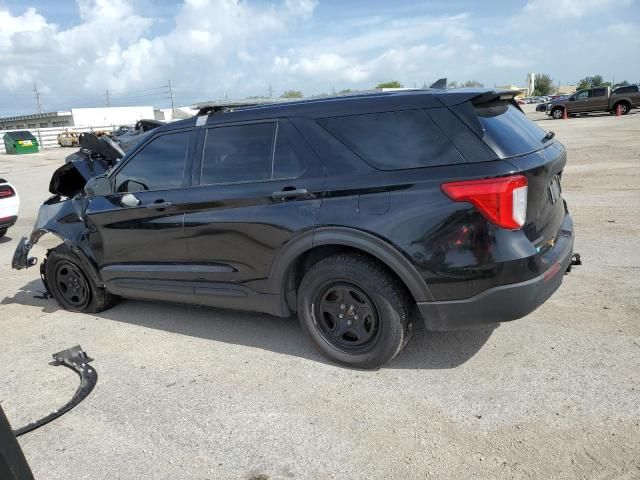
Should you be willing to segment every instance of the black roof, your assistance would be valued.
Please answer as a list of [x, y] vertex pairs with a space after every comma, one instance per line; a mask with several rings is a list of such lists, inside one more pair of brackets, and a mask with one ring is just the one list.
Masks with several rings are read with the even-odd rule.
[[[306, 99], [288, 102], [281, 102], [239, 107], [208, 115], [206, 121], [207, 125], [240, 121], [256, 120], [290, 116], [311, 118], [315, 119], [333, 116], [343, 116], [355, 114], [372, 113], [398, 109], [431, 108], [456, 105], [478, 97], [506, 95], [514, 96], [520, 92], [480, 88], [461, 88], [449, 90], [425, 89], [408, 90], [368, 93]], [[158, 128], [157, 132], [171, 130], [196, 125], [196, 117], [171, 123]]]

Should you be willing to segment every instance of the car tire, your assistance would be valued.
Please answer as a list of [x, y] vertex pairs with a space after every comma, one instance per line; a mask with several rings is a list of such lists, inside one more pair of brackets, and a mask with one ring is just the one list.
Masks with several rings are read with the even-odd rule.
[[561, 119], [563, 116], [563, 108], [559, 107], [557, 107], [551, 110], [551, 116], [555, 119]]
[[61, 245], [53, 249], [49, 250], [41, 268], [47, 288], [61, 308], [70, 311], [88, 313], [95, 313], [103, 311], [115, 305], [120, 298], [107, 292], [104, 288], [98, 287], [84, 269], [78, 256], [66, 245]]
[[613, 114], [616, 114], [617, 112], [618, 105], [620, 105], [621, 112], [621, 115], [625, 115], [629, 113], [630, 109], [630, 107], [628, 103], [624, 101], [622, 101], [615, 104], [612, 111]]
[[353, 254], [338, 254], [325, 258], [314, 265], [306, 272], [298, 290], [298, 315], [300, 323], [320, 352], [331, 360], [352, 367], [366, 369], [378, 368], [394, 358], [408, 342], [412, 331], [409, 296], [398, 280], [388, 273], [381, 264], [363, 255]]

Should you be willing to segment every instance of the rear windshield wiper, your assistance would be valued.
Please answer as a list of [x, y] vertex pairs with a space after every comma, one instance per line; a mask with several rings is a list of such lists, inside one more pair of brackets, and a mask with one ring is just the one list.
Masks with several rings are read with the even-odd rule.
[[542, 139], [541, 141], [544, 143], [554, 138], [555, 136], [555, 132], [553, 131], [549, 131]]

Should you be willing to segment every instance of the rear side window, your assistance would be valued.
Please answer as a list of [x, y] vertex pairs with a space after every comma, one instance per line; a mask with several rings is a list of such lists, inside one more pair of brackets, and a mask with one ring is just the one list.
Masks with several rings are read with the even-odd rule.
[[207, 131], [201, 169], [201, 185], [213, 184], [247, 182], [256, 182], [276, 179], [297, 178], [304, 171], [304, 164], [296, 151], [287, 135], [285, 126], [275, 122], [262, 123], [212, 128]]
[[475, 109], [483, 131], [483, 140], [500, 158], [504, 158], [528, 153], [544, 147], [542, 140], [547, 133], [532, 121], [521, 111], [508, 101], [496, 101], [475, 105]]
[[212, 128], [207, 131], [202, 162], [201, 179], [202, 184], [230, 183], [256, 181], [263, 181], [271, 178], [275, 123], [260, 123], [246, 125]]
[[295, 150], [290, 140], [286, 134], [285, 129], [280, 126], [277, 129], [277, 135], [273, 168], [273, 178], [279, 179], [296, 178], [300, 176], [305, 168], [302, 160]]
[[150, 190], [163, 190], [182, 187], [183, 178], [186, 158], [191, 131], [186, 131], [160, 136], [152, 140], [133, 156], [116, 175], [116, 191], [121, 192], [132, 192]]
[[597, 97], [606, 96], [607, 92], [607, 89], [605, 88], [596, 88], [592, 90], [592, 97]]
[[440, 129], [423, 110], [406, 110], [408, 111], [390, 112], [347, 116], [322, 119], [318, 122], [368, 163], [378, 169], [387, 170], [405, 169], [464, 163], [464, 160]]

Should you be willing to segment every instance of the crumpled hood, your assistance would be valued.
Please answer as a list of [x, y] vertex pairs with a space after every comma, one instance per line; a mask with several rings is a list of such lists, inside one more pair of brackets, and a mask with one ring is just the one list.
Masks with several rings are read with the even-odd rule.
[[110, 162], [102, 158], [92, 158], [89, 155], [78, 152], [67, 157], [66, 163], [55, 171], [52, 176], [49, 186], [49, 191], [53, 194], [60, 195], [71, 198], [82, 191], [86, 183], [91, 178], [103, 174], [111, 167]]
[[124, 154], [121, 148], [108, 138], [104, 137], [99, 137], [91, 133], [83, 133], [79, 135], [80, 150], [66, 157], [65, 164], [55, 171], [50, 182], [49, 191], [54, 194], [71, 198], [81, 192], [89, 179], [102, 174], [109, 170]]

